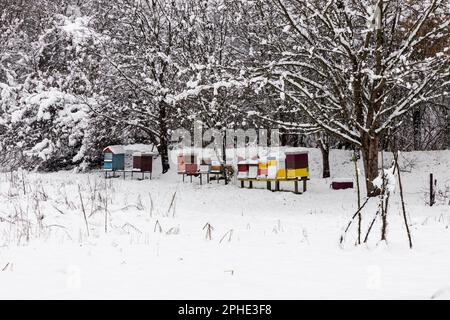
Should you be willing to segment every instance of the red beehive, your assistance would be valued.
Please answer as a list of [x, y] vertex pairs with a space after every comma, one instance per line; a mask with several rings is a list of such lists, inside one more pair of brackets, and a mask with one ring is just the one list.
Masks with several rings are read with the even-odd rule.
[[334, 179], [331, 185], [332, 189], [337, 190], [348, 189], [353, 188], [353, 180], [351, 179]]
[[192, 153], [187, 153], [189, 154], [185, 154], [185, 173], [188, 174], [194, 174], [198, 173], [199, 169], [198, 163], [197, 162], [197, 158], [196, 154]]
[[268, 169], [267, 161], [267, 157], [262, 157], [259, 159], [258, 166], [258, 177], [261, 178], [265, 178], [267, 177]]
[[249, 165], [247, 161], [239, 161], [237, 167], [238, 165], [238, 178], [246, 178], [248, 177]]
[[186, 174], [192, 174], [190, 175], [198, 173], [199, 169], [198, 171], [198, 165], [196, 164], [186, 164]]
[[133, 171], [146, 172], [152, 172], [152, 166], [153, 154], [149, 153], [134, 153], [133, 156]]

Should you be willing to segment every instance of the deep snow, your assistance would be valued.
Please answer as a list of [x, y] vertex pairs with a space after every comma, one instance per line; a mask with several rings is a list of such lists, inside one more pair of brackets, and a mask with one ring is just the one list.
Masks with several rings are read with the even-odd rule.
[[[402, 175], [414, 246], [410, 251], [400, 211], [398, 190], [393, 193], [389, 215], [388, 243], [379, 243], [380, 227], [376, 225], [367, 245], [355, 247], [355, 228], [351, 229], [342, 248], [338, 241], [343, 229], [356, 209], [356, 190], [330, 190], [331, 179], [321, 179], [320, 151], [310, 148], [311, 179], [306, 193], [298, 195], [288, 192], [271, 192], [264, 189], [240, 189], [237, 184], [225, 185], [214, 182], [200, 186], [197, 181], [182, 183], [174, 168], [164, 176], [157, 167], [153, 180], [142, 181], [118, 178], [105, 180], [101, 172], [81, 173], [62, 172], [45, 174], [20, 172], [0, 174], [0, 299], [40, 298], [197, 299], [302, 299], [325, 298], [360, 299], [402, 298], [411, 299], [450, 298], [450, 209], [448, 197], [441, 196], [433, 208], [426, 205], [429, 173], [433, 172], [438, 180], [438, 189], [450, 188], [450, 151], [401, 153], [400, 163], [404, 171]], [[350, 151], [335, 150], [331, 151], [332, 177], [354, 177]], [[363, 212], [364, 231], [375, 213], [377, 202], [374, 198]], [[88, 237], [78, 190], [80, 186], [89, 227]], [[105, 195], [108, 199], [107, 233], [105, 231]], [[204, 227], [208, 223], [213, 227], [210, 240]], [[168, 210], [175, 192], [175, 204]]]

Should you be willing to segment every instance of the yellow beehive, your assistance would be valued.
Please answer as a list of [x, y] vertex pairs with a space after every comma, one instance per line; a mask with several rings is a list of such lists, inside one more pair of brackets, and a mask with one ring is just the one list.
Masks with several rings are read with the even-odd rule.
[[309, 177], [308, 158], [308, 152], [303, 152], [299, 151], [297, 152], [286, 152], [286, 159], [287, 177], [290, 178]]
[[286, 179], [285, 159], [284, 155], [280, 155], [276, 154], [277, 155], [271, 155], [267, 157], [268, 173], [268, 178], [271, 179]]
[[267, 158], [265, 157], [263, 157], [259, 159], [258, 166], [258, 177], [261, 178], [266, 178], [268, 173], [268, 167]]

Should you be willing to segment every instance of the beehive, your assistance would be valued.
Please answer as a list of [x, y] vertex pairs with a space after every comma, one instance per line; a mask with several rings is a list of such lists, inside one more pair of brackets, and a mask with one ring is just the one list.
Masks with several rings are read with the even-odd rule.
[[268, 173], [267, 157], [263, 157], [259, 159], [258, 166], [258, 178], [266, 178]]
[[285, 156], [283, 155], [278, 158], [277, 167], [277, 179], [286, 179], [287, 175], [286, 173], [286, 169]]
[[249, 165], [247, 161], [239, 161], [237, 167], [238, 165], [238, 175], [237, 177], [242, 179], [243, 178], [248, 178]]
[[267, 177], [270, 179], [285, 179], [286, 177], [285, 159], [285, 155], [283, 154], [272, 154], [267, 157], [268, 173]]
[[133, 169], [133, 151], [129, 150], [125, 150], [124, 159], [124, 170], [128, 171], [132, 171]]
[[154, 153], [146, 153], [136, 152], [134, 153], [133, 154], [133, 171], [142, 172], [152, 172], [152, 165]]
[[286, 165], [287, 177], [291, 179], [295, 178], [304, 177], [309, 177], [308, 158], [308, 151], [298, 151], [296, 152], [286, 152]]
[[112, 171], [120, 170], [124, 170], [125, 148], [124, 150], [123, 146], [117, 145], [112, 145], [114, 146], [110, 146], [106, 147], [103, 151], [104, 159], [103, 169], [107, 171], [111, 170]]
[[252, 178], [253, 179], [258, 177], [258, 160], [249, 160], [248, 163], [248, 178]]
[[211, 167], [211, 159], [209, 158], [203, 157], [205, 158], [202, 158], [200, 166], [200, 172], [203, 173], [210, 173]]
[[185, 155], [183, 154], [181, 154], [177, 156], [177, 169], [179, 174], [182, 174], [186, 172], [185, 159]]
[[185, 156], [185, 170], [186, 174], [194, 174], [198, 173], [199, 170], [199, 166], [197, 162], [197, 155], [194, 153], [186, 153]]
[[211, 162], [211, 166], [210, 173], [212, 173], [217, 174], [222, 172], [222, 167], [219, 161], [215, 160]]
[[332, 189], [337, 190], [353, 188], [353, 179], [351, 178], [334, 178], [331, 185], [332, 187]]

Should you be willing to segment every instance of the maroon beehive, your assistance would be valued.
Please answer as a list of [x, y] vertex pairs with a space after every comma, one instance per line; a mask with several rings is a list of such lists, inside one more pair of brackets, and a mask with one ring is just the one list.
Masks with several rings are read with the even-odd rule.
[[133, 154], [133, 171], [146, 172], [152, 172], [152, 165], [153, 155], [155, 154], [149, 153], [140, 153], [138, 152]]
[[246, 178], [248, 177], [249, 165], [247, 161], [241, 161], [239, 162], [238, 163], [238, 178]]
[[309, 177], [308, 156], [308, 151], [300, 151], [298, 152], [286, 152], [286, 165], [285, 165], [287, 173], [287, 178]]
[[334, 179], [332, 182], [331, 187], [332, 185], [332, 189], [336, 190], [349, 189], [353, 188], [353, 180], [351, 179]]

